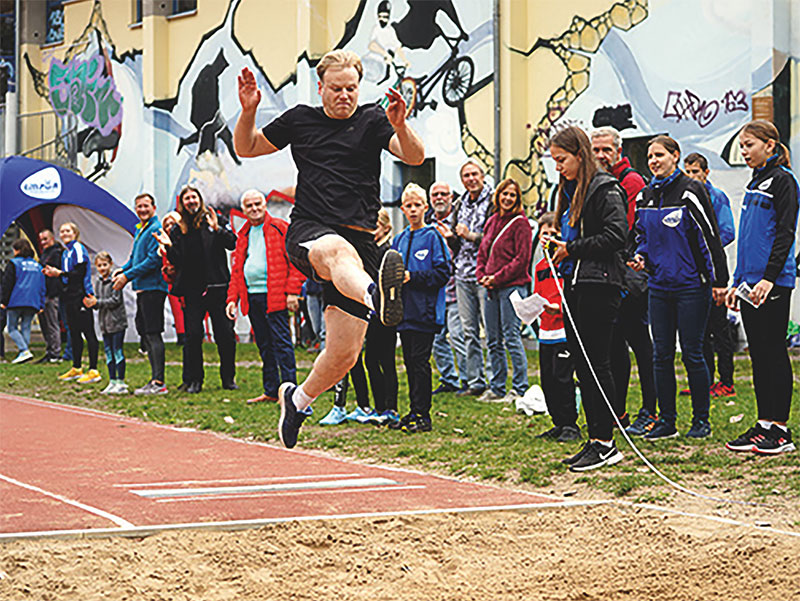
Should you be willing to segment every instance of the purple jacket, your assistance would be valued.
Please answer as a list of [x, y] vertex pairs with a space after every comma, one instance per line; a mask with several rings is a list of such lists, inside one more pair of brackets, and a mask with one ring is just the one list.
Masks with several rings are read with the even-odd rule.
[[[478, 253], [476, 275], [478, 281], [485, 276], [494, 275], [496, 290], [518, 285], [528, 285], [531, 281], [529, 270], [532, 246], [532, 229], [526, 216], [521, 213], [502, 215], [495, 213], [487, 220]], [[499, 236], [505, 226], [518, 216], [520, 217]], [[496, 239], [496, 244], [492, 245]]]

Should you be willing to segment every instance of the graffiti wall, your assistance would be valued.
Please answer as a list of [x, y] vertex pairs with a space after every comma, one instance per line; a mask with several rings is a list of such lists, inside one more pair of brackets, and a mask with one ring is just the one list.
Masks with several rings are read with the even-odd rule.
[[[736, 201], [747, 174], [740, 162], [735, 136], [761, 99], [770, 103], [786, 72], [797, 73], [798, 55], [791, 47], [778, 48], [771, 21], [762, 22], [756, 16], [778, 4], [770, 0], [730, 3], [719, 0], [575, 0], [563, 3], [499, 1], [500, 129], [495, 132], [493, 2], [468, 0], [344, 0], [313, 2], [242, 0], [199, 0], [197, 15], [152, 24], [145, 18], [145, 34], [132, 25], [127, 4], [105, 0], [86, 0], [65, 6], [65, 44], [43, 50], [38, 61], [27, 57], [25, 64], [39, 97], [63, 117], [63, 128], [75, 128], [80, 171], [128, 204], [143, 189], [156, 193], [161, 214], [170, 208], [180, 187], [189, 182], [199, 187], [212, 205], [230, 207], [250, 187], [291, 193], [296, 175], [289, 151], [245, 161], [236, 156], [231, 137], [239, 110], [235, 79], [245, 65], [255, 73], [263, 95], [256, 121], [263, 125], [297, 102], [318, 104], [315, 61], [330, 48], [349, 48], [363, 57], [362, 102], [380, 102], [389, 85], [399, 88], [409, 104], [409, 121], [424, 139], [429, 163], [415, 176], [448, 180], [458, 188], [458, 167], [470, 156], [493, 172], [495, 137], [500, 141], [500, 174], [520, 180], [530, 212], [543, 210], [556, 177], [547, 153], [547, 138], [559, 127], [575, 123], [588, 129], [609, 124], [620, 130], [632, 154], [653, 134], [668, 133], [680, 141], [685, 154], [696, 151], [708, 156], [714, 180]], [[383, 201], [396, 201], [407, 173], [385, 152], [382, 187]], [[797, 89], [785, 128], [794, 148], [798, 147]]]

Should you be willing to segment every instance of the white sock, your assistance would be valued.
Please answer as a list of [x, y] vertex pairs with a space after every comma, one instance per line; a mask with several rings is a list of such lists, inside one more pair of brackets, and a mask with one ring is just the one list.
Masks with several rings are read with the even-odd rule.
[[611, 448], [613, 441], [593, 440], [593, 442], [596, 442], [602, 445], [607, 448]]
[[302, 385], [296, 388], [292, 397], [293, 402], [298, 410], [299, 411], [303, 411], [313, 403], [314, 399], [307, 394], [304, 390]]
[[758, 424], [762, 426], [765, 429], [769, 430], [771, 426], [775, 423], [767, 420], [763, 420], [759, 419]]

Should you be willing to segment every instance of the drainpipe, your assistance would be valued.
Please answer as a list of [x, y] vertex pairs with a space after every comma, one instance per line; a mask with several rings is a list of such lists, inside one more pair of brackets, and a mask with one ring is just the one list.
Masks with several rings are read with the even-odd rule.
[[501, 145], [500, 134], [501, 130], [500, 95], [500, 86], [501, 82], [500, 71], [500, 0], [494, 0], [493, 5], [493, 64], [494, 112], [494, 180], [496, 186], [500, 181], [501, 168], [500, 161], [500, 153]]

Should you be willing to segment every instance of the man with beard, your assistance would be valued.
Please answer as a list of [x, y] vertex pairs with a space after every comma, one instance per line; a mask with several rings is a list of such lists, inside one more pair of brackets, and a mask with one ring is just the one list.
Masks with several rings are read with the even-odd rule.
[[[236, 238], [225, 218], [217, 215], [213, 208], [206, 207], [199, 190], [191, 186], [184, 186], [178, 197], [176, 208], [181, 217], [177, 227], [172, 229], [167, 246], [167, 259], [177, 270], [171, 294], [185, 297], [184, 318], [185, 338], [183, 348], [183, 379], [182, 388], [189, 393], [199, 393], [202, 389], [204, 378], [202, 345], [205, 333], [203, 324], [206, 313], [210, 316], [220, 361], [220, 374], [223, 389], [232, 390], [238, 389], [235, 380], [235, 363], [236, 341], [232, 323], [225, 314], [227, 289], [230, 278], [226, 251], [235, 249]], [[160, 242], [164, 242], [164, 237], [160, 236]]]

